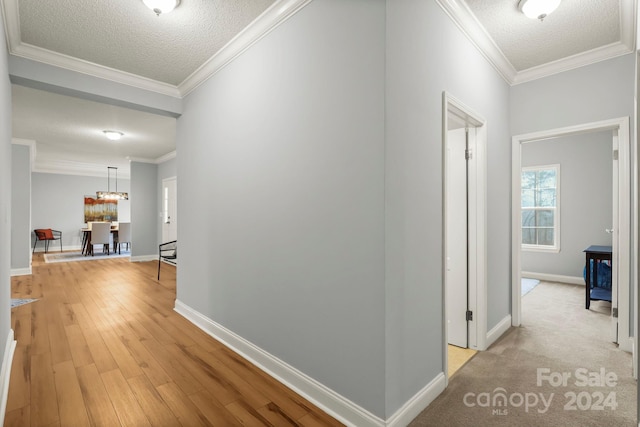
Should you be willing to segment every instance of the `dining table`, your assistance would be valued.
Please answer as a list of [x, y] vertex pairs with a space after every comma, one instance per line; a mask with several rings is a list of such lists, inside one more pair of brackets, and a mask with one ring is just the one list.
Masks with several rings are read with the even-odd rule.
[[[80, 230], [83, 234], [81, 246], [81, 253], [86, 256], [93, 254], [93, 248], [91, 244], [90, 245], [91, 239], [91, 228], [85, 227]], [[111, 225], [111, 234], [113, 235], [114, 247], [114, 254], [115, 252], [115, 242], [117, 242], [118, 234], [118, 225]]]

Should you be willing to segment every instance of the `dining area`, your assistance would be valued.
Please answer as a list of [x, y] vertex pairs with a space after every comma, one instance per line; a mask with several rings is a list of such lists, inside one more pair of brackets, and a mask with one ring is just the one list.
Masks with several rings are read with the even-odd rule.
[[81, 252], [83, 256], [95, 256], [97, 250], [102, 254], [107, 256], [112, 255], [121, 254], [124, 245], [125, 251], [130, 250], [131, 240], [131, 222], [94, 221], [86, 222], [86, 227], [81, 228], [82, 235]]

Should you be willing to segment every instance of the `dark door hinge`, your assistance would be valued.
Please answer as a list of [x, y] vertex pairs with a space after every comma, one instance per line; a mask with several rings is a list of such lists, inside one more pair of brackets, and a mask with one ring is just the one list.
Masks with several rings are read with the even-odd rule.
[[467, 312], [466, 310], [466, 321], [472, 321], [473, 319], [473, 312], [468, 310]]

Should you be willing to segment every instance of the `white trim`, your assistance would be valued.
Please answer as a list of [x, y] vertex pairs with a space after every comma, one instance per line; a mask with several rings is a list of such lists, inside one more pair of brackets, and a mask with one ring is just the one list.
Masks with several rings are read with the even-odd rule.
[[[106, 177], [105, 166], [106, 165], [87, 162], [66, 160], [42, 160], [33, 165], [32, 172], [83, 176], [102, 177]], [[123, 173], [119, 174], [122, 179], [130, 179], [130, 172], [129, 168], [124, 168]]]
[[231, 40], [222, 48], [181, 83], [177, 86], [183, 97], [186, 96], [212, 76], [223, 68], [246, 50], [304, 7], [313, 0], [278, 0]]
[[7, 405], [9, 388], [12, 363], [17, 343], [14, 338], [14, 333], [13, 329], [10, 329], [7, 337], [2, 365], [0, 372], [0, 387], [2, 387], [2, 395], [0, 399], [0, 412], [2, 419], [2, 425], [4, 425], [4, 419]]
[[575, 276], [569, 276], [554, 274], [541, 273], [525, 271], [521, 271], [521, 277], [523, 277], [545, 281], [578, 285], [585, 286], [585, 279], [581, 277]]
[[18, 276], [31, 275], [32, 273], [32, 268], [30, 267], [26, 268], [23, 268], [13, 269], [12, 268], [10, 273], [11, 277]]
[[448, 117], [449, 113], [460, 115], [463, 120], [476, 129], [475, 147], [471, 147], [472, 153], [472, 160], [469, 165], [467, 181], [469, 190], [469, 232], [469, 240], [468, 244], [470, 248], [468, 261], [469, 269], [469, 280], [468, 309], [473, 312], [473, 320], [468, 323], [469, 338], [467, 347], [481, 351], [487, 348], [486, 340], [487, 322], [487, 265], [486, 232], [487, 228], [486, 199], [486, 163], [487, 123], [485, 119], [445, 90], [442, 97], [443, 155], [443, 219], [442, 230], [444, 259], [442, 267], [443, 281], [443, 371], [447, 372], [448, 333], [446, 308], [447, 278], [446, 254], [448, 253], [448, 242], [446, 221], [448, 217], [446, 208], [448, 191], [447, 176], [447, 148]]
[[576, 68], [630, 53], [635, 51], [637, 18], [636, 9], [636, 0], [620, 2], [621, 41], [535, 67], [518, 71], [508, 60], [463, 0], [435, 0], [470, 41], [489, 62], [509, 85], [514, 85], [545, 77]]
[[619, 345], [619, 349], [629, 353], [633, 354], [634, 346], [634, 337], [629, 337], [626, 339], [620, 339]]
[[[118, 83], [137, 88], [177, 98], [182, 97], [177, 86], [130, 73], [53, 51], [19, 41], [19, 44], [11, 44], [13, 47], [10, 52], [12, 55], [32, 60], [72, 71]], [[13, 0], [5, 0], [5, 4]]]
[[515, 85], [527, 82], [577, 68], [631, 53], [633, 50], [626, 45], [620, 42], [616, 42], [611, 44], [580, 53], [545, 64], [527, 69], [519, 71], [514, 80], [509, 84]]
[[387, 420], [386, 426], [391, 427], [400, 427], [409, 425], [411, 421], [417, 417], [435, 398], [443, 392], [446, 386], [446, 378], [444, 373], [439, 373], [434, 379], [415, 395], [410, 399]]
[[435, 0], [438, 4], [452, 20], [456, 25], [469, 40], [488, 61], [508, 84], [512, 84], [517, 76], [517, 71], [489, 35], [484, 27], [480, 23], [467, 5], [465, 1], [461, 0]]
[[[310, 377], [252, 343], [212, 320], [177, 299], [174, 310], [198, 327], [259, 368], [300, 395], [319, 407], [333, 417], [349, 426], [368, 427], [382, 427], [386, 425], [385, 421], [376, 416]], [[429, 389], [428, 397], [434, 395], [435, 390]], [[406, 413], [410, 413], [408, 408]]]
[[491, 346], [495, 342], [505, 333], [509, 330], [512, 325], [512, 320], [511, 315], [507, 315], [493, 328], [488, 332], [486, 338], [487, 348]]
[[158, 255], [143, 255], [139, 256], [131, 256], [130, 258], [130, 262], [140, 262], [157, 261], [158, 259]]
[[563, 136], [610, 130], [617, 132], [619, 156], [619, 202], [618, 213], [619, 217], [618, 234], [619, 241], [618, 262], [619, 283], [618, 290], [619, 299], [622, 303], [618, 304], [618, 341], [621, 345], [626, 347], [629, 336], [629, 302], [630, 286], [634, 286], [634, 295], [639, 295], [636, 281], [630, 282], [629, 272], [630, 260], [631, 195], [630, 154], [629, 116], [619, 118], [518, 135], [512, 137], [512, 322], [513, 326], [519, 326], [521, 322], [521, 240], [520, 226], [521, 222], [520, 204], [521, 190], [520, 186], [521, 154], [521, 147], [523, 143]]
[[155, 159], [155, 161], [153, 161], [157, 164], [160, 164], [170, 160], [176, 158], [177, 154], [177, 153], [175, 150]]

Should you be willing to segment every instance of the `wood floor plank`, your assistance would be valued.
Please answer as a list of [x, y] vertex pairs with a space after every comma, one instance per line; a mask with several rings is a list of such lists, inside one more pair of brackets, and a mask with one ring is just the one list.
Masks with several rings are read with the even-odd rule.
[[105, 330], [101, 332], [104, 342], [109, 350], [125, 378], [135, 377], [143, 373], [140, 367], [127, 348], [120, 339], [120, 338], [113, 330]]
[[168, 383], [156, 388], [164, 401], [178, 419], [181, 424], [186, 427], [207, 426], [213, 426], [196, 406], [189, 400], [188, 396], [184, 394], [182, 390], [174, 383]]
[[100, 373], [109, 371], [116, 368], [118, 366], [108, 349], [97, 328], [83, 305], [79, 304], [73, 304], [72, 306], [78, 320], [78, 323], [83, 333], [88, 347], [97, 369]]
[[149, 380], [155, 387], [171, 381], [171, 377], [167, 373], [153, 356], [136, 336], [122, 336], [121, 340]]
[[212, 425], [219, 426], [227, 426], [231, 427], [236, 426], [243, 426], [241, 420], [237, 418], [209, 392], [204, 390], [189, 396], [190, 399]]
[[108, 427], [119, 426], [120, 422], [103, 383], [99, 373], [95, 365], [88, 365], [76, 368], [77, 374], [82, 393], [90, 419], [91, 425]]
[[30, 346], [18, 345], [15, 350], [11, 370], [11, 377], [6, 412], [27, 407], [30, 403], [31, 371], [31, 361]]
[[156, 280], [157, 265], [153, 262], [131, 263], [124, 259], [50, 264], [44, 263], [40, 253], [33, 256], [33, 275], [12, 277], [12, 298], [38, 298], [36, 302], [11, 309], [11, 324], [18, 342], [11, 371], [5, 425], [46, 427], [86, 425], [114, 427], [148, 425], [164, 427], [210, 425], [225, 426], [247, 425], [276, 426], [315, 425], [337, 426], [341, 424], [210, 336], [174, 311], [176, 296], [175, 268], [164, 270], [161, 281]]
[[165, 403], [163, 399], [153, 385], [145, 375], [141, 375], [127, 380], [142, 409], [145, 413], [151, 425], [159, 427], [173, 426], [179, 424], [177, 419], [169, 408]]
[[51, 399], [50, 396], [56, 396], [56, 390], [50, 353], [35, 354], [31, 356], [31, 418], [32, 424], [45, 426], [58, 421], [58, 406], [57, 399]]
[[134, 394], [120, 370], [114, 370], [101, 374], [102, 379], [106, 389], [110, 397], [120, 422], [124, 426], [138, 426], [142, 427], [151, 425]]
[[73, 362], [76, 367], [93, 364], [94, 362], [90, 349], [79, 325], [71, 325], [65, 326], [65, 331], [68, 341]]
[[66, 426], [90, 426], [89, 418], [76, 372], [75, 367], [72, 361], [66, 361], [54, 366], [54, 375], [59, 411], [60, 424]]

